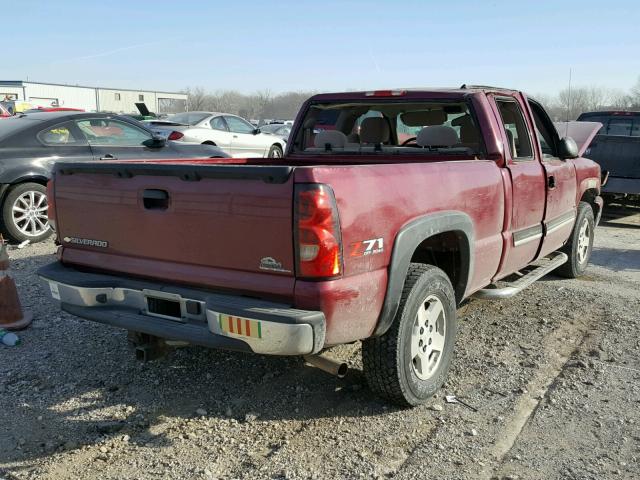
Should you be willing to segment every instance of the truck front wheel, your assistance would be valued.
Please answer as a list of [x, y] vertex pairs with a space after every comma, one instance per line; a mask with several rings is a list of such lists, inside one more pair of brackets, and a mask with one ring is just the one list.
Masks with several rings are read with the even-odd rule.
[[457, 325], [455, 295], [449, 278], [441, 269], [428, 265], [411, 263], [409, 268], [397, 313], [392, 325], [384, 335], [363, 341], [362, 352], [364, 371], [369, 386], [374, 392], [392, 402], [404, 406], [414, 406], [427, 402], [444, 383], [452, 359]]
[[575, 278], [581, 276], [584, 272], [589, 262], [593, 246], [595, 224], [593, 211], [590, 205], [585, 202], [580, 202], [578, 206], [577, 218], [568, 243], [560, 250], [568, 255], [568, 261], [555, 271], [560, 275], [567, 278]]

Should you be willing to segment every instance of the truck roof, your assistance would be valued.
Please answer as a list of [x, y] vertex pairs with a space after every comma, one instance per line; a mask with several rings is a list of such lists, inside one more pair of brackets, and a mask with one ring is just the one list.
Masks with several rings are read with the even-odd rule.
[[482, 85], [470, 85], [464, 84], [459, 87], [423, 87], [401, 88], [381, 90], [358, 91], [352, 92], [341, 92], [325, 93], [314, 95], [310, 100], [319, 101], [342, 100], [348, 99], [399, 98], [422, 98], [426, 97], [455, 98], [459, 98], [472, 93], [486, 92], [488, 91], [507, 94], [520, 93], [518, 90]]

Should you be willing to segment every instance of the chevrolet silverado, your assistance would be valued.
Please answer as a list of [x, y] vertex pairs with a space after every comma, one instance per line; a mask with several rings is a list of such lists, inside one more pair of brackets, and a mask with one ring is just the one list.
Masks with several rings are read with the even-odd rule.
[[[284, 158], [153, 162], [58, 163], [49, 186], [49, 216], [57, 231], [58, 260], [38, 272], [63, 310], [77, 316], [129, 330], [137, 338], [151, 338], [261, 354], [304, 356], [309, 362], [330, 370], [330, 363], [317, 355], [332, 345], [361, 341], [364, 372], [372, 391], [402, 406], [425, 403], [444, 382], [453, 356], [457, 305], [470, 296], [493, 300], [510, 297], [552, 270], [569, 278], [585, 272], [602, 207], [599, 165], [581, 156], [601, 124], [581, 124], [579, 141], [561, 137], [541, 105], [521, 92], [500, 88], [465, 85], [458, 89], [426, 90], [393, 90], [315, 95], [303, 105], [294, 125]], [[333, 123], [317, 129], [318, 119]]]

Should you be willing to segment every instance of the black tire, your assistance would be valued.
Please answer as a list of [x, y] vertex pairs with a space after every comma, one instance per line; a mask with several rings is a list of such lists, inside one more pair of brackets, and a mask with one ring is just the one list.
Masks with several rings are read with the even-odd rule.
[[201, 143], [203, 144], [201, 145], [205, 145], [216, 146], [216, 144], [212, 141], [206, 141]]
[[[578, 208], [576, 220], [572, 233], [566, 245], [560, 250], [568, 255], [568, 261], [557, 269], [556, 273], [561, 276], [568, 278], [575, 278], [583, 275], [589, 262], [590, 257], [593, 247], [595, 222], [592, 208], [587, 202], [580, 202]], [[588, 244], [580, 243], [581, 233], [584, 226], [586, 222], [588, 233]], [[586, 253], [583, 251], [586, 245]]]
[[[3, 231], [11, 241], [22, 242], [29, 239], [31, 243], [39, 242], [47, 238], [52, 234], [52, 230], [46, 218], [39, 219], [46, 225], [46, 230], [39, 227], [34, 232], [42, 231], [42, 233], [33, 235], [27, 234], [21, 231], [13, 216], [13, 207], [17, 200], [26, 193], [33, 192], [38, 196], [43, 194], [46, 198], [46, 187], [36, 183], [23, 183], [15, 186], [10, 189], [2, 205], [2, 223]], [[46, 199], [44, 204], [39, 207], [46, 207]], [[46, 217], [46, 208], [44, 212]]]
[[[371, 390], [385, 399], [402, 406], [413, 406], [422, 404], [429, 400], [444, 383], [452, 360], [457, 326], [455, 295], [449, 278], [440, 268], [429, 265], [411, 263], [409, 268], [396, 317], [388, 331], [380, 337], [374, 337], [363, 341], [362, 350], [364, 373]], [[412, 340], [418, 314], [418, 309], [425, 305], [430, 297], [440, 301], [444, 315], [441, 321], [444, 325], [444, 345], [437, 358], [437, 362], [428, 378], [424, 379], [418, 377], [411, 351]]]
[[275, 144], [270, 147], [270, 149], [268, 155], [269, 158], [282, 158], [283, 156], [283, 151], [279, 144]]

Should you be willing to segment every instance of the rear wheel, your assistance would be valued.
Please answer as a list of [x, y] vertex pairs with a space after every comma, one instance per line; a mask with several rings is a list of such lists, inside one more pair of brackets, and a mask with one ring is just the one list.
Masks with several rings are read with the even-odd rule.
[[414, 406], [427, 402], [444, 383], [452, 359], [456, 330], [456, 306], [454, 292], [449, 279], [443, 271], [433, 266], [420, 264], [410, 264], [398, 311], [391, 327], [384, 335], [368, 339], [363, 342], [362, 351], [364, 371], [368, 384], [373, 391], [386, 399], [403, 406]]
[[593, 246], [595, 225], [593, 211], [590, 205], [585, 202], [580, 202], [575, 225], [568, 242], [561, 250], [568, 255], [569, 260], [555, 271], [560, 275], [567, 278], [575, 278], [584, 274], [590, 258]]
[[282, 149], [279, 145], [276, 144], [272, 145], [269, 151], [268, 156], [270, 158], [282, 158], [283, 156], [283, 151]]
[[18, 242], [29, 240], [33, 243], [41, 241], [50, 236], [52, 232], [47, 215], [47, 208], [46, 187], [36, 183], [23, 183], [12, 188], [8, 193], [2, 206], [2, 219], [5, 232], [11, 240]]

